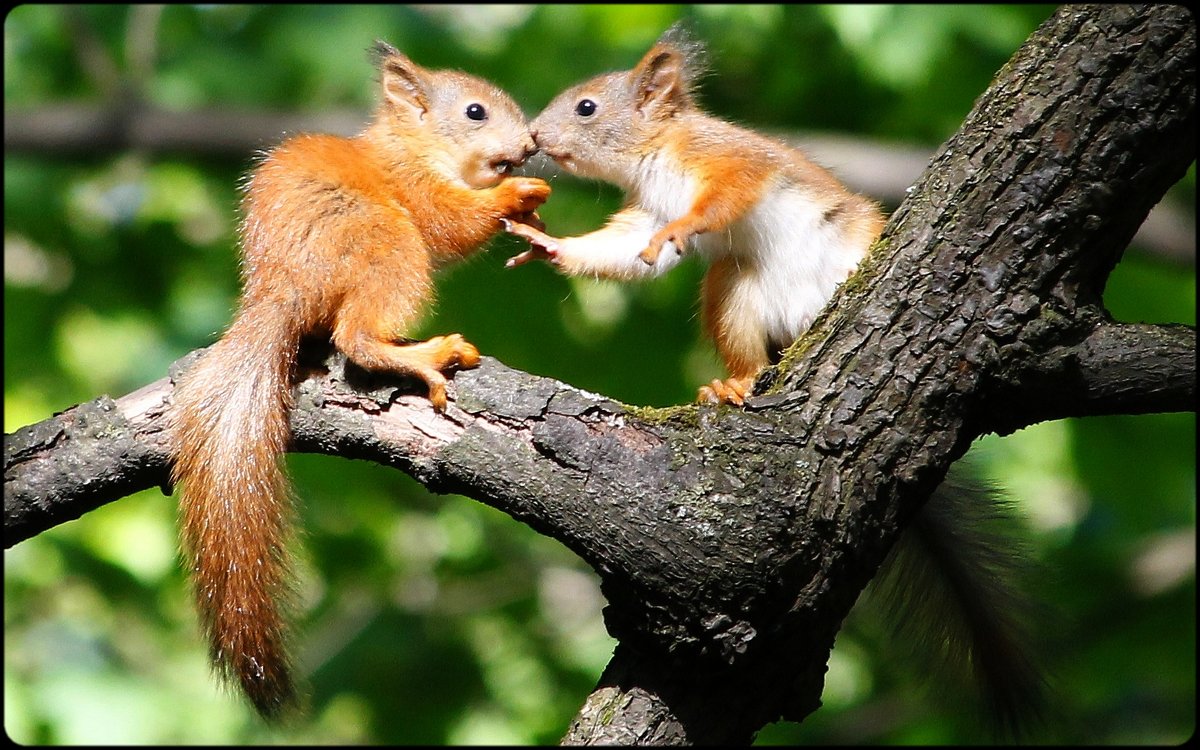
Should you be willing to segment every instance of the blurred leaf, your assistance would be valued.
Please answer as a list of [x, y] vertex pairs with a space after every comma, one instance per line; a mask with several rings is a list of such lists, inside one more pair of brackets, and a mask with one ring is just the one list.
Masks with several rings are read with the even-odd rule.
[[[567, 550], [505, 515], [461, 497], [433, 495], [404, 474], [372, 464], [321, 456], [288, 456], [302, 512], [295, 648], [311, 694], [310, 711], [287, 728], [268, 728], [212, 677], [182, 572], [174, 559], [174, 509], [153, 490], [106, 506], [5, 552], [5, 726], [12, 738], [27, 743], [332, 744], [556, 743], [611, 655], [595, 574]], [[390, 41], [422, 65], [474, 72], [507, 89], [531, 116], [565, 87], [598, 73], [629, 68], [669, 24], [684, 19], [709, 46], [711, 73], [701, 82], [702, 101], [714, 113], [757, 128], [829, 130], [935, 146], [952, 133], [1013, 50], [1053, 11], [1053, 6], [563, 5], [490, 6], [168, 5], [149, 29], [134, 30], [132, 6], [20, 5], [5, 16], [5, 108], [76, 102], [113, 103], [121, 84], [156, 106], [322, 112], [335, 107], [361, 107], [364, 123], [378, 93], [367, 49], [376, 38]], [[227, 160], [127, 153], [81, 157], [5, 155], [5, 430], [9, 431], [107, 391], [115, 396], [164, 375], [169, 361], [212, 341], [227, 324], [237, 299], [237, 187], [254, 154]], [[1034, 591], [1053, 613], [1041, 628], [1060, 697], [1043, 742], [1177, 743], [1195, 729], [1195, 579], [1177, 549], [1195, 522], [1194, 414], [1067, 421], [982, 440], [978, 450], [986, 472], [1008, 486], [1027, 521], [1030, 545], [1048, 571]], [[565, 279], [543, 264], [503, 269], [520, 244], [499, 237], [488, 252], [439, 276], [439, 296], [415, 335], [456, 331], [507, 364], [634, 404], [683, 403], [721, 369], [697, 319], [701, 263], [689, 261], [663, 280], [626, 286]], [[764, 729], [759, 743], [853, 744], [985, 742], [967, 718], [926, 698], [925, 676], [905, 667], [861, 622], [841, 632], [826, 682], [825, 706], [802, 725], [779, 723]], [[1110, 279], [1104, 302], [1117, 320], [1194, 323], [1195, 269], [1163, 266], [1130, 252]], [[614, 188], [560, 175], [542, 215], [554, 232], [573, 234], [597, 229], [622, 200]], [[1157, 555], [1176, 571], [1148, 587], [1144, 571]], [[1176, 191], [1185, 206], [1195, 200], [1194, 167]], [[137, 69], [137, 50], [149, 50], [147, 76]]]

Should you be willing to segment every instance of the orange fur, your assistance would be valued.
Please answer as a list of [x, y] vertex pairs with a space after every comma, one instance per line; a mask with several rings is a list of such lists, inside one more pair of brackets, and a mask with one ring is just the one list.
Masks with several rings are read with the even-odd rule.
[[768, 360], [766, 336], [757, 318], [727, 304], [730, 299], [730, 285], [738, 277], [737, 261], [729, 256], [714, 262], [704, 277], [701, 293], [701, 307], [705, 328], [713, 340], [730, 376], [736, 378], [751, 378]]
[[756, 205], [776, 168], [753, 152], [732, 152], [708, 147], [686, 131], [672, 132], [668, 133], [663, 148], [677, 158], [683, 169], [699, 176], [699, 189], [687, 213], [669, 223], [655, 234], [648, 245], [638, 256], [642, 261], [651, 265], [655, 263], [664, 243], [670, 241], [682, 253], [692, 236], [708, 232], [722, 231]]
[[[549, 186], [535, 178], [500, 178], [533, 151], [524, 118], [509, 97], [485, 82], [454, 71], [428, 71], [387, 47], [381, 49], [385, 99], [371, 126], [360, 136], [301, 135], [286, 141], [266, 156], [247, 182], [240, 232], [244, 287], [239, 312], [227, 332], [177, 384], [171, 418], [174, 481], [180, 486], [181, 537], [214, 662], [224, 676], [237, 680], [261, 715], [274, 718], [296, 701], [284, 642], [290, 502], [280, 456], [287, 449], [291, 386], [299, 341], [311, 335], [328, 336], [349, 359], [365, 369], [415, 377], [426, 382], [434, 409], [446, 409], [446, 371], [478, 365], [479, 352], [456, 333], [412, 344], [404, 339], [432, 295], [434, 268], [473, 252], [511, 217], [528, 217], [549, 194]], [[490, 120], [461, 117], [468, 102], [485, 104]]]

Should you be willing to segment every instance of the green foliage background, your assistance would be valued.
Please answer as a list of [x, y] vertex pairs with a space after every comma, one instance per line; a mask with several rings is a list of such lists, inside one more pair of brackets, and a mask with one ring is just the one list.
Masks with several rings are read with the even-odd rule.
[[[593, 574], [567, 551], [500, 513], [465, 498], [434, 496], [403, 474], [366, 463], [308, 455], [288, 457], [303, 509], [297, 649], [310, 691], [310, 711], [283, 730], [268, 730], [212, 680], [175, 551], [174, 504], [156, 491], [141, 492], [5, 551], [4, 724], [10, 738], [25, 743], [554, 743], [612, 653]], [[935, 147], [954, 131], [993, 75], [1053, 8], [1037, 6], [167, 6], [148, 35], [136, 24], [154, 16], [127, 6], [20, 6], [5, 17], [5, 110], [113, 97], [113, 80], [131, 82], [154, 105], [182, 111], [204, 108], [303, 110], [360, 107], [365, 121], [376, 92], [366, 49], [376, 37], [388, 40], [426, 66], [461, 68], [498, 82], [533, 114], [560, 89], [598, 72], [630, 67], [664, 27], [684, 16], [710, 45], [713, 71], [702, 89], [709, 110], [755, 127], [840, 132]], [[983, 440], [975, 454], [986, 472], [1012, 490], [1033, 555], [1046, 571], [1030, 584], [1047, 610], [1038, 627], [1058, 693], [1040, 741], [1092, 743], [1178, 743], [1195, 731], [1195, 461], [1194, 414], [1063, 421]], [[165, 375], [167, 364], [222, 331], [236, 299], [236, 187], [253, 154], [234, 159], [129, 152], [81, 157], [5, 153], [4, 413], [7, 432], [104, 393], [118, 396]], [[695, 318], [699, 266], [686, 264], [670, 277], [634, 287], [564, 279], [542, 264], [506, 271], [502, 261], [521, 248], [501, 237], [490, 252], [442, 276], [439, 302], [418, 333], [459, 332], [504, 363], [635, 404], [666, 405], [690, 400], [698, 383], [721, 372]], [[928, 689], [929, 678], [880, 634], [879, 614], [853, 614], [833, 654], [822, 709], [801, 726], [780, 723], [761, 732], [760, 743], [946, 743], [982, 739], [961, 700]], [[1194, 265], [1173, 265], [1132, 248], [1113, 276], [1105, 298], [1117, 319], [1195, 323]], [[561, 177], [542, 215], [554, 233], [569, 234], [596, 228], [620, 200], [611, 188]], [[1193, 174], [1172, 197], [1194, 202]], [[151, 56], [138, 53], [146, 37], [156, 42]], [[100, 58], [79, 53], [89, 38]]]

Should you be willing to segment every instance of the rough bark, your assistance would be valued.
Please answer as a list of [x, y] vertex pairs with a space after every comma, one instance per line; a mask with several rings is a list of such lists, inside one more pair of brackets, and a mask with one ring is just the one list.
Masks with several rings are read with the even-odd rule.
[[[1189, 11], [1173, 6], [1070, 6], [1059, 10], [1016, 54], [896, 212], [875, 252], [813, 328], [762, 379], [746, 410], [692, 406], [642, 411], [489, 361], [454, 378], [451, 408], [440, 417], [404, 385], [363, 377], [334, 357], [300, 383], [292, 424], [296, 449], [370, 459], [406, 470], [433, 490], [474, 496], [564, 543], [598, 571], [607, 600], [606, 624], [621, 646], [563, 742], [738, 743], [777, 718], [801, 720], [818, 706], [827, 656], [842, 620], [904, 525], [974, 438], [1054, 418], [1123, 412], [1195, 410], [1195, 329], [1114, 324], [1100, 304], [1104, 282], [1148, 210], [1195, 158], [1195, 26]], [[6, 546], [166, 476], [160, 417], [172, 385], [166, 380], [123, 399], [87, 404], [5, 438]]]

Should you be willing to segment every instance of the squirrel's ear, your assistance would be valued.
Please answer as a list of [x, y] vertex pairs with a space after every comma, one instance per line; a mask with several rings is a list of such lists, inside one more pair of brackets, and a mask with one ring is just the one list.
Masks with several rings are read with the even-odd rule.
[[638, 109], [647, 115], [665, 105], [674, 107], [686, 103], [689, 97], [689, 92], [686, 84], [685, 57], [680, 51], [669, 45], [656, 44], [642, 59], [631, 73]]
[[396, 49], [379, 41], [375, 48], [378, 55], [381, 74], [381, 81], [385, 97], [390, 104], [410, 110], [420, 117], [429, 109], [425, 71]]

